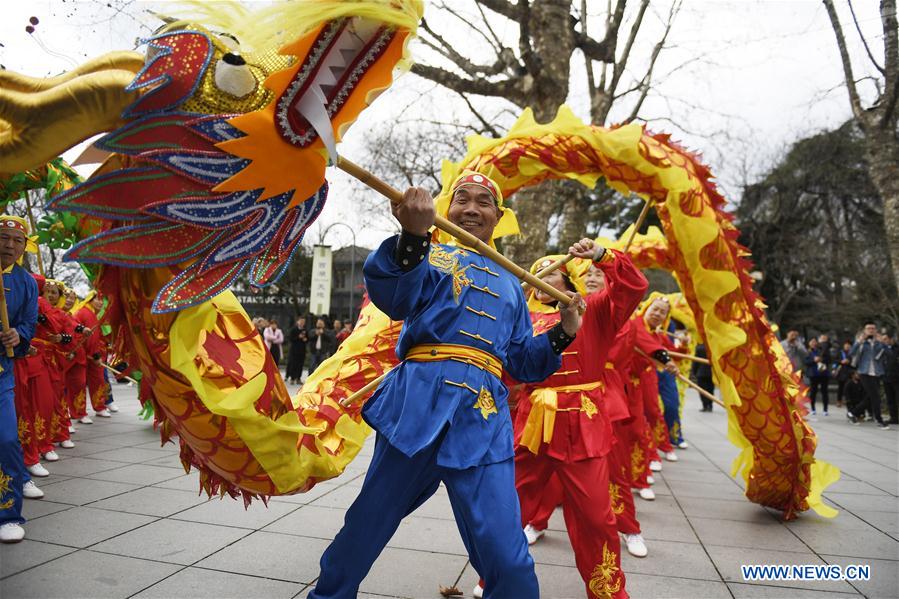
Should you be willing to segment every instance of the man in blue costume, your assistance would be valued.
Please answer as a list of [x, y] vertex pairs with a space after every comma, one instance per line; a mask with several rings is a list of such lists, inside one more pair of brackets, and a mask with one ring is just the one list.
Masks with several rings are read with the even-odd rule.
[[[445, 484], [460, 533], [475, 569], [485, 580], [485, 598], [538, 599], [537, 579], [520, 522], [520, 510], [514, 484], [513, 439], [506, 389], [500, 378], [503, 369], [520, 382], [542, 381], [559, 367], [561, 352], [572, 342], [580, 324], [581, 298], [563, 310], [560, 325], [534, 338], [526, 301], [518, 280], [489, 259], [462, 245], [431, 244], [428, 232], [435, 222], [435, 204], [425, 189], [410, 188], [392, 212], [402, 227], [402, 234], [388, 239], [367, 259], [363, 273], [373, 303], [394, 320], [405, 320], [396, 351], [402, 363], [391, 372], [363, 409], [363, 417], [377, 432], [375, 451], [360, 493], [346, 514], [344, 527], [321, 558], [321, 576], [309, 599], [348, 599], [356, 596], [360, 584], [402, 520], [433, 495], [441, 482]], [[484, 175], [468, 172], [456, 179], [445, 217], [483, 241], [491, 244], [498, 223], [509, 215], [497, 185]]]
[[25, 356], [35, 330], [38, 313], [38, 292], [35, 280], [28, 272], [17, 264], [28, 244], [26, 223], [23, 218], [3, 215], [0, 219], [0, 257], [10, 329], [0, 332], [0, 406], [0, 541], [10, 543], [21, 541], [24, 537], [21, 512], [24, 485], [30, 479], [25, 468], [22, 450], [19, 441], [14, 399], [14, 381], [12, 360], [6, 356], [6, 350], [12, 348], [16, 356]]

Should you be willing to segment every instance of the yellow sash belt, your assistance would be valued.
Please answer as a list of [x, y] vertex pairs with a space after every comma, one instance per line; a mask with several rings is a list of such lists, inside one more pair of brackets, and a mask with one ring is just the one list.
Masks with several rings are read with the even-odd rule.
[[[521, 444], [528, 448], [532, 453], [537, 454], [542, 441], [549, 444], [553, 435], [556, 412], [561, 411], [584, 411], [591, 420], [597, 409], [585, 392], [601, 387], [602, 383], [598, 381], [589, 383], [559, 387], [543, 387], [535, 389], [530, 395], [531, 409], [521, 437]], [[581, 406], [574, 408], [558, 408], [558, 393], [570, 393], [573, 392], [581, 392]]]
[[490, 373], [500, 379], [502, 374], [502, 363], [492, 354], [469, 346], [454, 344], [422, 344], [415, 346], [409, 350], [405, 357], [406, 360], [415, 361], [436, 361], [453, 360], [474, 366]]

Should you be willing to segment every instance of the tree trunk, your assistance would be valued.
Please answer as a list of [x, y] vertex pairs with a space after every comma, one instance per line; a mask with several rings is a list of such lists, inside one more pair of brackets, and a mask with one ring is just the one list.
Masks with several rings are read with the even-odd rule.
[[[530, 7], [529, 29], [533, 40], [533, 50], [540, 63], [538, 73], [524, 76], [521, 83], [521, 89], [538, 123], [548, 123], [554, 118], [558, 109], [567, 99], [571, 56], [575, 47], [569, 23], [570, 0], [535, 0]], [[548, 238], [548, 224], [556, 202], [548, 201], [560, 192], [558, 182], [545, 182], [517, 193], [510, 204], [515, 211], [522, 229], [520, 237], [504, 240], [503, 248], [509, 258], [524, 268], [528, 268], [533, 262], [545, 254]]]
[[897, 289], [899, 289], [899, 143], [895, 131], [872, 127], [867, 130], [865, 137], [866, 155], [869, 167], [869, 175], [883, 202], [883, 218], [887, 241], [886, 258], [890, 260]]

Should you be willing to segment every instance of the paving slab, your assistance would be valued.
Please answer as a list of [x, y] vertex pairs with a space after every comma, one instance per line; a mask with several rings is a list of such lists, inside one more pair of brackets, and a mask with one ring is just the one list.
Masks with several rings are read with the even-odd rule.
[[155, 521], [154, 517], [103, 510], [86, 507], [73, 507], [72, 509], [51, 514], [27, 523], [26, 530], [27, 538], [49, 542], [72, 547], [84, 548]]
[[[15, 545], [5, 544], [0, 544], [0, 578], [4, 578], [58, 558], [75, 551], [77, 549], [28, 539], [24, 539], [21, 543]], [[2, 582], [0, 582], [0, 589], [2, 589]]]
[[251, 597], [255, 599], [290, 599], [304, 589], [304, 585], [257, 577], [197, 568], [186, 568], [144, 590], [132, 597], [136, 599], [169, 599], [173, 597], [190, 597], [196, 599], [219, 599]]
[[245, 507], [242, 501], [235, 501], [230, 498], [215, 498], [196, 506], [172, 515], [172, 519], [183, 520], [257, 530], [270, 524], [290, 513], [297, 510], [300, 506], [286, 503], [271, 503], [267, 506], [260, 501], [254, 501], [249, 506]]
[[857, 599], [863, 595], [854, 590], [851, 592], [839, 592], [779, 586], [771, 586], [759, 584], [735, 583], [727, 583], [728, 588], [735, 599], [837, 599]]
[[726, 545], [732, 547], [740, 547], [798, 552], [803, 552], [807, 550], [806, 544], [789, 529], [779, 522], [773, 521], [763, 524], [691, 516], [689, 521], [703, 545]]
[[393, 594], [405, 597], [415, 597], [436, 596], [439, 584], [448, 585], [457, 579], [467, 561], [467, 557], [387, 547], [382, 553], [360, 587], [361, 591], [388, 595]]
[[200, 560], [247, 535], [248, 531], [244, 529], [163, 519], [95, 545], [92, 549], [101, 552], [184, 565], [189, 565]]
[[180, 570], [179, 566], [87, 551], [78, 551], [4, 579], [0, 581], [0, 596], [25, 599], [78, 598], [104, 599], [124, 599]]
[[319, 562], [321, 555], [330, 543], [330, 539], [320, 539], [260, 531], [249, 535], [207, 557], [195, 565], [199, 567], [297, 583], [311, 583], [319, 576]]
[[93, 508], [163, 517], [178, 513], [209, 501], [206, 496], [199, 496], [195, 493], [150, 486], [152, 487], [143, 487], [87, 504]]

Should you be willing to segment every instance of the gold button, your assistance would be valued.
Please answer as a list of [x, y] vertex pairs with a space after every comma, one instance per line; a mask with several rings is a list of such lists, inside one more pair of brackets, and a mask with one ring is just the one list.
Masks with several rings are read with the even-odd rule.
[[431, 353], [432, 356], [437, 356], [438, 352], [436, 349], [432, 349], [430, 353]]

